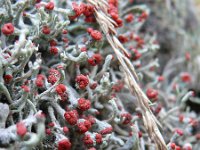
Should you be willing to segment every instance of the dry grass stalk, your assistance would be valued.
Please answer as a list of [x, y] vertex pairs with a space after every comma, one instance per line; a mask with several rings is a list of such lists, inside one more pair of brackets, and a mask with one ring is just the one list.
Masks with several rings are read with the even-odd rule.
[[123, 68], [126, 79], [126, 83], [130, 89], [131, 93], [135, 95], [137, 98], [138, 104], [142, 111], [143, 118], [144, 124], [150, 136], [154, 141], [156, 143], [157, 149], [162, 150], [167, 150], [166, 145], [164, 140], [158, 128], [157, 124], [159, 124], [157, 120], [151, 111], [148, 104], [149, 100], [140, 87], [137, 83], [136, 80], [138, 79], [134, 68], [129, 59], [124, 55], [128, 54], [128, 52], [127, 51], [116, 37], [116, 33], [115, 26], [114, 28], [115, 23], [109, 16], [107, 12], [107, 10], [108, 6], [106, 1], [104, 0], [88, 0], [89, 3], [95, 6], [95, 15], [96, 19], [105, 35], [107, 39], [114, 51], [119, 61]]

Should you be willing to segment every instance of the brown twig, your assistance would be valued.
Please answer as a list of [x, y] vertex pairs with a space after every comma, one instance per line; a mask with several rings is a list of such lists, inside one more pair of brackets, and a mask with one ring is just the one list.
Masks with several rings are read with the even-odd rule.
[[149, 100], [140, 87], [137, 82], [138, 78], [134, 68], [130, 61], [125, 55], [127, 52], [126, 50], [120, 42], [116, 37], [116, 31], [114, 25], [116, 24], [109, 16], [107, 12], [108, 6], [106, 1], [104, 0], [88, 0], [89, 3], [95, 6], [95, 15], [96, 19], [105, 35], [109, 43], [113, 49], [123, 69], [125, 75], [126, 81], [126, 83], [130, 89], [131, 93], [137, 97], [138, 104], [142, 111], [143, 118], [144, 124], [150, 136], [154, 141], [156, 143], [157, 149], [162, 150], [166, 150], [167, 148], [164, 140], [158, 128], [157, 124], [159, 124], [159, 123], [151, 111], [149, 106], [148, 104]]

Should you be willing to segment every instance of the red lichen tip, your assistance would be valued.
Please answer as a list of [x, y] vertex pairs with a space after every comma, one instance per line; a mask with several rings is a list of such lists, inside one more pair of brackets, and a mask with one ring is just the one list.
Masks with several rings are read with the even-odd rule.
[[88, 59], [88, 63], [92, 66], [95, 66], [101, 63], [102, 59], [102, 58], [101, 54], [93, 54], [93, 56]]
[[180, 129], [176, 129], [175, 132], [180, 136], [182, 136], [184, 134], [182, 130]]
[[44, 85], [44, 84], [43, 80], [39, 78], [40, 79], [36, 79], [35, 83], [37, 87], [43, 87]]
[[121, 115], [122, 119], [123, 117], [123, 122], [122, 123], [126, 125], [130, 123], [132, 119], [132, 117], [130, 113], [124, 113], [122, 114]]
[[160, 82], [164, 81], [165, 78], [163, 76], [159, 76], [158, 79], [159, 83]]
[[47, 128], [45, 131], [45, 132], [47, 135], [51, 135], [51, 133], [52, 133], [50, 128]]
[[189, 143], [185, 143], [183, 147], [183, 150], [192, 150], [192, 145]]
[[87, 31], [90, 35], [93, 30], [94, 32], [94, 29], [89, 27], [88, 29], [87, 27]]
[[182, 82], [189, 83], [187, 82], [191, 82], [191, 75], [187, 72], [183, 72], [180, 77], [181, 77]]
[[170, 143], [170, 148], [173, 150], [175, 149], [176, 145], [175, 143]]
[[125, 17], [126, 22], [130, 23], [131, 22], [133, 21], [134, 17], [135, 16], [131, 13], [126, 16]]
[[52, 2], [48, 2], [45, 6], [46, 9], [49, 10], [53, 10], [54, 8], [54, 3]]
[[47, 35], [50, 34], [51, 30], [48, 26], [43, 26], [42, 29], [42, 33]]
[[84, 133], [88, 131], [91, 127], [91, 122], [87, 120], [83, 121], [85, 122], [79, 122], [77, 125], [79, 132], [83, 134]]
[[12, 81], [13, 77], [12, 75], [8, 74], [7, 75], [3, 75], [5, 76], [3, 77], [6, 84], [10, 83]]
[[102, 33], [100, 31], [96, 30], [92, 30], [90, 33], [90, 35], [93, 39], [98, 41], [102, 39]]
[[57, 46], [57, 42], [56, 41], [52, 39], [52, 40], [49, 41], [50, 46]]
[[67, 122], [71, 125], [75, 125], [77, 123], [78, 119], [78, 112], [76, 110], [73, 110], [65, 112], [64, 116]]
[[30, 92], [30, 88], [28, 86], [24, 85], [21, 86], [21, 88], [25, 91], [23, 92], [28, 92], [26, 93]]
[[85, 145], [93, 145], [93, 140], [90, 135], [86, 134], [88, 135], [86, 135], [83, 137], [83, 141]]
[[85, 89], [89, 83], [89, 81], [88, 77], [81, 74], [82, 75], [78, 75], [75, 80], [77, 83], [80, 89]]
[[78, 101], [78, 108], [83, 111], [85, 111], [89, 109], [90, 109], [91, 105], [91, 102], [89, 100], [82, 98], [81, 97]]
[[147, 97], [150, 99], [157, 100], [158, 95], [158, 91], [154, 89], [150, 88], [148, 88], [146, 92]]
[[54, 55], [57, 55], [58, 53], [58, 48], [54, 47], [56, 46], [51, 46], [53, 47], [50, 47], [50, 53]]
[[96, 141], [96, 143], [101, 144], [103, 142], [102, 137], [102, 135], [97, 133], [95, 137]]
[[63, 131], [65, 134], [69, 132], [69, 130], [67, 126], [64, 126], [63, 129]]
[[56, 86], [56, 90], [57, 94], [62, 95], [66, 90], [66, 86], [63, 84], [59, 84]]
[[63, 139], [59, 141], [58, 144], [58, 150], [70, 150], [71, 148], [71, 142], [67, 139]]
[[48, 82], [52, 84], [52, 85], [55, 84], [55, 83], [60, 77], [61, 76], [59, 71], [55, 69], [50, 69], [49, 71]]
[[113, 129], [112, 127], [108, 127], [100, 131], [100, 134], [104, 135], [107, 134], [111, 133]]
[[4, 24], [1, 30], [4, 35], [10, 35], [14, 33], [14, 27], [12, 23], [8, 23]]
[[141, 138], [142, 136], [142, 132], [140, 131], [138, 131], [138, 137]]
[[22, 122], [20, 122], [16, 124], [17, 132], [18, 135], [22, 137], [27, 133], [27, 129], [24, 123]]
[[181, 150], [181, 147], [176, 145], [175, 150]]
[[54, 127], [55, 125], [55, 123], [53, 122], [51, 122], [47, 125], [50, 127]]
[[191, 58], [191, 56], [189, 52], [186, 52], [185, 54], [185, 58], [188, 62]]

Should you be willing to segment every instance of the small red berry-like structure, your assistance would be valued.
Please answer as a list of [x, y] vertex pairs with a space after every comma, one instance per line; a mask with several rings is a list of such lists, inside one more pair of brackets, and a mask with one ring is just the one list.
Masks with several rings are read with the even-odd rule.
[[67, 122], [71, 125], [75, 125], [77, 123], [78, 119], [79, 115], [78, 117], [78, 112], [76, 110], [73, 110], [65, 112], [64, 116]]
[[61, 95], [64, 94], [65, 90], [66, 92], [66, 86], [64, 84], [60, 84], [56, 86], [56, 90], [57, 94]]
[[108, 127], [100, 131], [100, 134], [104, 135], [107, 134], [111, 133], [113, 129], [112, 127]]
[[61, 40], [65, 43], [68, 43], [69, 39], [68, 41], [68, 38], [64, 38]]
[[133, 21], [134, 17], [135, 16], [131, 13], [126, 16], [125, 17], [126, 22], [130, 23], [131, 22]]
[[121, 43], [125, 43], [128, 42], [129, 39], [127, 39], [129, 38], [124, 35], [119, 35], [118, 38]]
[[52, 39], [52, 40], [49, 41], [50, 46], [52, 46], [52, 47], [57, 45], [57, 42], [56, 41]]
[[102, 58], [101, 54], [93, 54], [93, 56], [88, 59], [88, 63], [92, 66], [95, 66], [101, 63], [102, 59]]
[[73, 20], [80, 16], [83, 12], [82, 6], [81, 8], [76, 2], [72, 2], [72, 6], [74, 13], [74, 15], [73, 16], [69, 16], [71, 20]]
[[44, 80], [45, 78], [46, 77], [42, 74], [38, 74], [37, 77], [39, 79]]
[[66, 135], [69, 131], [69, 128], [66, 126], [63, 127], [63, 131]]
[[112, 90], [115, 92], [120, 92], [124, 87], [124, 83], [120, 81], [119, 81], [114, 85], [112, 86]]
[[87, 27], [87, 31], [90, 35], [93, 30], [94, 32], [94, 29], [89, 27], [88, 29]]
[[137, 60], [143, 55], [136, 49], [131, 50], [134, 52], [133, 56], [133, 60]]
[[93, 140], [89, 134], [86, 134], [83, 139], [84, 144], [89, 146], [90, 145], [94, 144], [93, 143]]
[[102, 33], [100, 31], [96, 30], [92, 30], [90, 33], [90, 35], [94, 40], [99, 41], [102, 39]]
[[51, 30], [48, 26], [43, 26], [42, 31], [42, 33], [47, 35], [50, 34]]
[[184, 132], [183, 134], [183, 130], [179, 129], [176, 129], [175, 131], [179, 136], [183, 136]]
[[7, 75], [3, 75], [5, 76], [3, 77], [6, 84], [10, 83], [12, 81], [13, 77], [12, 75], [8, 74]]
[[58, 144], [58, 150], [70, 150], [71, 148], [71, 142], [67, 139], [63, 139], [59, 141]]
[[40, 88], [44, 87], [44, 84], [45, 76], [41, 74], [37, 75], [37, 77], [35, 81], [36, 86]]
[[8, 35], [10, 35], [14, 33], [14, 27], [12, 23], [7, 23], [3, 25], [1, 29], [2, 33], [7, 36]]
[[27, 93], [30, 92], [30, 88], [26, 85], [22, 85], [21, 87], [24, 91], [25, 92]]
[[44, 84], [43, 80], [39, 79], [36, 79], [35, 83], [37, 87], [43, 87], [44, 85]]
[[82, 47], [80, 50], [82, 51], [80, 52], [86, 52], [87, 50], [87, 48], [86, 47]]
[[51, 122], [47, 125], [50, 127], [54, 127], [55, 125], [55, 123], [53, 122]]
[[85, 122], [79, 122], [77, 125], [79, 133], [83, 133], [82, 134], [88, 131], [91, 127], [91, 122], [87, 120], [83, 121]]
[[45, 132], [47, 135], [51, 135], [52, 133], [50, 128], [47, 128], [45, 131]]
[[67, 89], [65, 85], [63, 84], [58, 84], [55, 89], [56, 93], [60, 96], [62, 101], [66, 101], [68, 99], [68, 95], [66, 91]]
[[27, 129], [24, 123], [22, 122], [20, 122], [16, 124], [16, 128], [17, 130], [16, 131], [19, 136], [24, 137], [27, 132]]
[[87, 16], [84, 21], [88, 23], [95, 23], [96, 21], [94, 16]]
[[91, 84], [90, 87], [92, 90], [96, 89], [96, 88], [98, 84], [95, 82]]
[[60, 77], [61, 76], [58, 70], [54, 69], [50, 69], [49, 71], [48, 82], [52, 84], [52, 85], [55, 84], [55, 83]]
[[45, 9], [49, 10], [53, 10], [54, 8], [54, 3], [53, 2], [49, 2], [45, 5]]
[[68, 32], [68, 31], [64, 29], [62, 32], [62, 34], [67, 34]]
[[89, 17], [93, 15], [94, 13], [94, 6], [89, 4], [85, 5], [82, 6], [84, 10], [83, 11], [83, 15], [87, 17]]
[[143, 134], [142, 133], [141, 131], [138, 131], [138, 137], [141, 138]]
[[148, 16], [147, 12], [143, 11], [145, 12], [141, 12], [143, 13], [139, 16], [138, 21], [140, 22], [146, 20]]
[[127, 124], [131, 123], [132, 115], [129, 113], [125, 113], [121, 114], [121, 115], [123, 122], [122, 123], [126, 125]]
[[108, 12], [113, 20], [115, 21], [117, 25], [114, 27], [118, 28], [116, 27], [122, 27], [123, 26], [123, 22], [121, 18], [119, 18], [118, 7], [118, 1], [116, 0], [110, 0], [108, 1], [109, 7], [109, 8]]
[[89, 83], [89, 81], [88, 77], [81, 74], [82, 75], [78, 75], [75, 80], [78, 85], [79, 88], [81, 89], [85, 89], [86, 87]]
[[84, 117], [85, 120], [89, 120], [91, 124], [92, 125], [96, 123], [95, 117], [90, 115], [86, 117]]
[[176, 145], [175, 150], [181, 150], [181, 147]]
[[191, 75], [187, 72], [183, 72], [180, 77], [181, 77], [182, 82], [188, 83], [191, 82]]
[[164, 76], [159, 76], [158, 79], [159, 82], [161, 82], [165, 80]]
[[170, 143], [170, 148], [173, 150], [175, 149], [176, 145], [175, 143]]
[[78, 108], [83, 111], [84, 111], [88, 110], [91, 106], [91, 102], [89, 100], [82, 98], [81, 97], [78, 101]]
[[100, 144], [104, 141], [102, 139], [102, 135], [97, 133], [96, 136], [95, 134], [96, 143]]
[[146, 92], [146, 94], [148, 98], [153, 100], [157, 100], [158, 96], [158, 91], [154, 89], [150, 88], [148, 88]]
[[155, 113], [158, 114], [159, 114], [160, 110], [161, 111], [163, 107], [161, 104], [157, 104], [159, 105], [155, 108]]
[[186, 52], [185, 54], [185, 58], [188, 62], [191, 58], [191, 54], [188, 52]]
[[192, 150], [192, 145], [189, 143], [185, 143], [182, 148], [184, 150]]

